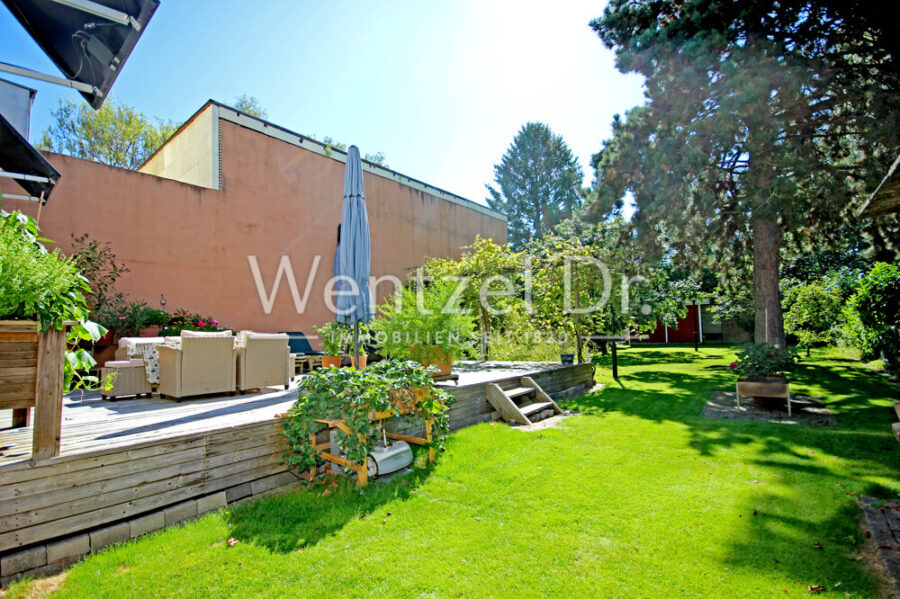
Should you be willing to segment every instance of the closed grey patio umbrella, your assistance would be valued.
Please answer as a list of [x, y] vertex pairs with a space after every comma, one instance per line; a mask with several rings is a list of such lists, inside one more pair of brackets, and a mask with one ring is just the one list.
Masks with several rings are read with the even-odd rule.
[[345, 291], [356, 290], [355, 294], [339, 294], [337, 300], [337, 321], [354, 324], [354, 354], [357, 367], [360, 363], [359, 324], [370, 322], [373, 310], [369, 286], [370, 266], [370, 246], [369, 229], [365, 198], [362, 165], [358, 148], [350, 145], [347, 157], [344, 182], [344, 194], [341, 224], [341, 238], [338, 250], [338, 273], [355, 281], [356, 285], [343, 284], [339, 287]]

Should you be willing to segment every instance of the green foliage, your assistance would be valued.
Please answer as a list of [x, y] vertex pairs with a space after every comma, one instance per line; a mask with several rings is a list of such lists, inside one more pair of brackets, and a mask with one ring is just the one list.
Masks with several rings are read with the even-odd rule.
[[[325, 149], [326, 155], [331, 156], [332, 150], [336, 149], [342, 152], [346, 152], [348, 148], [347, 144], [334, 140], [331, 136], [326, 136], [320, 140], [316, 136], [310, 135], [309, 138], [319, 141], [326, 145]], [[385, 168], [389, 168], [386, 162], [386, 156], [384, 152], [380, 151], [375, 153], [363, 155], [363, 160], [376, 164]]]
[[128, 268], [116, 262], [110, 242], [102, 243], [92, 238], [87, 233], [77, 237], [73, 235], [71, 256], [75, 265], [87, 280], [92, 290], [86, 297], [88, 308], [93, 312], [103, 307], [107, 301], [115, 301], [114, 285], [117, 279], [124, 273], [129, 272]]
[[421, 284], [401, 288], [379, 308], [380, 315], [369, 327], [376, 332], [375, 339], [380, 352], [390, 358], [400, 360], [431, 360], [441, 353], [459, 358], [469, 354], [474, 330], [474, 323], [471, 315], [463, 310], [459, 298], [455, 297], [457, 285], [453, 281], [441, 280], [427, 287]]
[[217, 320], [209, 316], [205, 316], [187, 311], [183, 309], [178, 309], [171, 317], [159, 333], [160, 336], [179, 336], [182, 330], [213, 332], [230, 330], [220, 324]]
[[[348, 323], [330, 322], [318, 327], [313, 327], [313, 331], [321, 337], [323, 351], [326, 356], [343, 356], [347, 351], [348, 345], [352, 340], [352, 328]], [[363, 335], [361, 326], [361, 337]]]
[[845, 337], [862, 352], [864, 358], [869, 359], [884, 356], [886, 369], [895, 373], [900, 373], [900, 269], [894, 264], [883, 263], [879, 262], [860, 280], [855, 294], [851, 296], [844, 312], [845, 323], [844, 330]]
[[[530, 243], [526, 252], [530, 258], [533, 272], [533, 321], [536, 328], [576, 337], [579, 361], [583, 361], [582, 340], [591, 335], [620, 335], [630, 331], [646, 331], [655, 328], [657, 321], [670, 322], [685, 313], [685, 305], [699, 293], [697, 282], [686, 276], [678, 280], [666, 266], [648, 261], [634, 247], [625, 222], [619, 218], [593, 224], [570, 220], [562, 224], [552, 233]], [[567, 290], [567, 270], [570, 283]]]
[[[128, 337], [139, 336], [141, 329], [148, 326], [157, 326], [164, 327], [168, 325], [173, 318], [163, 310], [151, 308], [146, 302], [132, 301], [123, 306], [119, 316], [119, 323], [115, 329], [118, 337]], [[189, 321], [196, 327], [201, 320], [205, 325], [190, 330], [206, 330], [213, 331], [219, 329], [210, 317], [205, 319], [197, 315], [185, 313], [174, 318], [181, 318]]]
[[539, 238], [571, 215], [581, 206], [582, 200], [581, 190], [583, 175], [581, 167], [562, 137], [553, 133], [545, 123], [529, 122], [522, 127], [503, 156], [500, 163], [494, 166], [494, 177], [497, 187], [486, 186], [490, 196], [487, 200], [489, 206], [508, 217], [509, 241], [512, 247], [519, 248], [533, 238]]
[[88, 350], [82, 347], [83, 342], [94, 343], [107, 333], [107, 329], [95, 322], [89, 321], [82, 321], [69, 328], [66, 335], [67, 349], [65, 353], [64, 374], [64, 393], [69, 393], [78, 389], [91, 390], [102, 389], [111, 390], [116, 374], [110, 373], [102, 382], [97, 376], [86, 374], [98, 364]]
[[835, 341], [838, 326], [840, 322], [842, 301], [838, 287], [825, 281], [813, 281], [808, 283], [788, 288], [784, 296], [784, 305], [788, 308], [785, 314], [785, 332], [789, 335], [796, 335], [799, 346], [807, 350], [815, 344], [829, 344]]
[[752, 343], [744, 346], [737, 356], [737, 361], [731, 364], [730, 368], [741, 376], [750, 378], [759, 377], [781, 376], [794, 369], [796, 362], [796, 354], [790, 349], [782, 348], [767, 344]]
[[83, 373], [97, 364], [88, 351], [76, 345], [82, 341], [96, 341], [107, 332], [104, 327], [88, 320], [88, 312], [85, 295], [91, 292], [86, 279], [78, 272], [73, 259], [64, 257], [57, 249], [50, 253], [42, 243], [49, 241], [41, 237], [35, 221], [22, 213], [10, 213], [0, 210], [0, 320], [34, 320], [39, 322], [42, 332], [51, 328], [63, 330], [65, 321], [77, 321], [67, 332], [67, 348], [64, 366], [64, 391], [68, 392], [80, 388], [96, 388], [100, 382], [97, 378]]
[[[853, 219], [853, 210], [876, 185], [900, 148], [900, 72], [893, 57], [900, 29], [895, 21], [886, 21], [874, 4], [804, 1], [780, 4], [765, 0], [725, 3], [714, 0], [612, 0], [592, 25], [606, 45], [616, 52], [618, 70], [645, 76], [647, 103], [614, 120], [612, 137], [595, 158], [599, 216], [619, 210], [629, 192], [635, 201], [634, 226], [645, 243], [675, 249], [680, 261], [717, 267], [726, 277], [746, 276], [754, 249], [780, 247], [784, 235], [794, 235], [819, 248], [833, 242], [842, 230], [834, 224]], [[763, 259], [754, 270], [767, 297], [756, 297], [756, 313], [780, 330], [777, 301], [778, 254]]]
[[21, 213], [0, 211], [0, 319], [25, 320], [38, 320], [43, 330], [50, 328], [62, 329], [64, 321], [86, 321], [88, 313], [85, 294], [90, 292], [87, 280], [80, 274], [73, 260], [64, 256], [57, 250], [50, 252], [44, 247], [36, 224], [33, 219]]
[[246, 94], [241, 94], [240, 96], [236, 97], [232, 107], [237, 110], [264, 120], [268, 117], [267, 111], [262, 106], [259, 100], [254, 96], [250, 96]]
[[385, 360], [361, 370], [353, 368], [331, 368], [315, 370], [300, 380], [298, 401], [290, 408], [284, 420], [283, 431], [293, 452], [285, 455], [287, 462], [301, 470], [308, 470], [321, 462], [310, 442], [310, 436], [326, 427], [316, 419], [339, 419], [345, 421], [350, 433], [337, 432], [338, 444], [347, 459], [356, 464], [364, 463], [365, 459], [378, 442], [380, 427], [370, 416], [374, 412], [395, 416], [408, 411], [410, 417], [423, 422], [428, 419], [433, 419], [433, 446], [440, 445], [448, 430], [448, 404], [450, 396], [436, 387], [429, 370], [414, 362]]
[[[479, 238], [470, 246], [466, 247], [458, 260], [449, 258], [429, 260], [424, 267], [426, 273], [436, 280], [456, 281], [464, 286], [461, 298], [461, 306], [467, 312], [478, 315], [478, 325], [484, 340], [494, 331], [510, 332], [510, 313], [523, 310], [522, 283], [520, 272], [523, 266], [523, 254], [512, 251], [508, 245], [499, 245], [490, 239]], [[486, 352], [481, 358], [490, 360], [490, 345], [485, 343]]]
[[61, 153], [92, 160], [113, 166], [134, 170], [140, 167], [178, 128], [173, 122], [157, 119], [155, 125], [148, 116], [132, 107], [118, 101], [108, 101], [96, 111], [83, 102], [67, 101], [60, 100], [57, 108], [51, 111], [52, 123], [44, 132], [38, 145], [39, 149]]

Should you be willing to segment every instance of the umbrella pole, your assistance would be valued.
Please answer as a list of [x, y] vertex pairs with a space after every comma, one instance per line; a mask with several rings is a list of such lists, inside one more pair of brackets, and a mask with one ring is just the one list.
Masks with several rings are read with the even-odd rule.
[[357, 319], [354, 323], [355, 354], [355, 365], [357, 369], [360, 369], [360, 359], [359, 336], [359, 322]]

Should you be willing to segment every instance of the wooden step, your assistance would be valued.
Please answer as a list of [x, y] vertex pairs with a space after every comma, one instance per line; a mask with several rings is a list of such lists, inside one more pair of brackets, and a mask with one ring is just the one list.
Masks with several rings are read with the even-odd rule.
[[504, 392], [509, 398], [513, 398], [533, 393], [534, 389], [530, 387], [516, 387], [518, 388], [506, 389], [505, 388]]
[[520, 406], [520, 410], [527, 416], [543, 410], [548, 408], [552, 409], [554, 403], [550, 402], [540, 402], [524, 406]]

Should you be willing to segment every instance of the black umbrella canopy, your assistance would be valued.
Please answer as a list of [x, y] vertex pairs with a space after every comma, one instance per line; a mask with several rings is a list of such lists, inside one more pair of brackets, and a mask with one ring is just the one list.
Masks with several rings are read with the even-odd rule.
[[61, 2], [52, 0], [2, 0], [5, 5], [68, 79], [92, 86], [94, 91], [81, 93], [95, 110], [100, 107], [127, 59], [159, 4], [158, 0], [93, 0], [83, 4], [105, 7], [127, 16], [127, 23], [122, 24]]
[[32, 146], [21, 135], [7, 120], [0, 114], [0, 170], [49, 180], [50, 181], [37, 181], [16, 179], [20, 186], [24, 188], [31, 196], [40, 197], [42, 193], [45, 202], [60, 177], [60, 173]]

